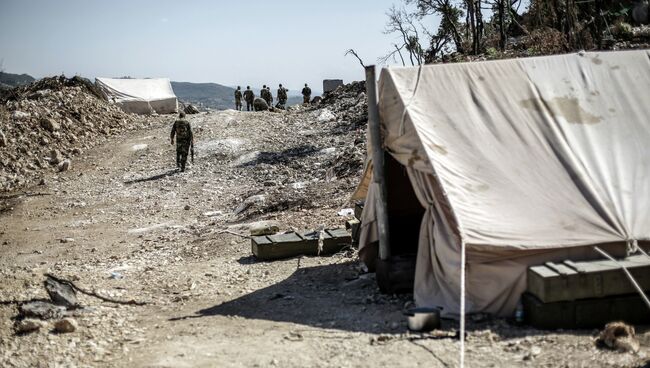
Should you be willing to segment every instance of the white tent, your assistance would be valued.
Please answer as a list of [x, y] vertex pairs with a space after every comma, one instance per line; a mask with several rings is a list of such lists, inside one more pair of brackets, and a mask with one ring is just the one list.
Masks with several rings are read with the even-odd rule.
[[178, 102], [171, 86], [170, 80], [166, 78], [144, 79], [125, 79], [103, 78], [96, 78], [96, 84], [105, 94], [109, 101], [119, 105], [125, 112], [141, 114], [150, 114], [154, 112], [161, 114], [177, 113], [178, 109]]
[[[598, 244], [618, 255], [650, 238], [650, 51], [617, 52], [588, 53], [484, 62], [383, 69], [379, 84], [379, 110], [384, 147], [405, 169], [419, 201], [425, 210], [419, 236], [414, 291], [416, 303], [421, 306], [441, 306], [447, 316], [460, 313], [462, 251], [466, 252], [466, 311], [511, 315], [526, 285], [527, 266], [552, 261], [600, 258], [591, 246]], [[376, 186], [367, 186], [372, 172], [367, 164], [366, 174], [355, 196], [366, 199], [361, 235], [360, 254], [377, 237], [375, 210]]]

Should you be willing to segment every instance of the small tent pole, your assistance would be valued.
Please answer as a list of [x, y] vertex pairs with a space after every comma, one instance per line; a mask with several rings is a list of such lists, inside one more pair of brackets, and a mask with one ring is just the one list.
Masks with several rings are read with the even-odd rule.
[[387, 195], [384, 171], [385, 169], [383, 144], [382, 140], [377, 99], [375, 65], [365, 67], [366, 79], [366, 86], [368, 102], [368, 115], [371, 149], [372, 147], [373, 177], [373, 185], [375, 185], [377, 191], [376, 210], [376, 216], [378, 228], [379, 248], [379, 259], [386, 261], [390, 256], [389, 231], [388, 227], [387, 208]]

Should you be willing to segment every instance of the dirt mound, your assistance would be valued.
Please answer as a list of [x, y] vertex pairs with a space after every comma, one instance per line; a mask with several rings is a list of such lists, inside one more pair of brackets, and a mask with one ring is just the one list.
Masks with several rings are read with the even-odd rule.
[[[97, 88], [89, 80], [79, 77], [68, 78], [60, 77], [45, 78], [33, 83], [2, 92], [0, 96], [0, 192], [10, 191], [38, 183], [46, 172], [63, 171], [69, 169], [72, 157], [79, 155], [82, 151], [102, 142], [109, 136], [123, 131], [142, 127], [143, 119], [126, 113], [117, 107], [108, 103]], [[141, 122], [136, 125], [136, 118]]]

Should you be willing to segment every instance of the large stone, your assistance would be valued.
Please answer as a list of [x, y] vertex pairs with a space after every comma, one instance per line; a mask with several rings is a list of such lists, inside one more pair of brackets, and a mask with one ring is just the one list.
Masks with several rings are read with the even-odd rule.
[[269, 107], [267, 103], [264, 99], [257, 97], [259, 98], [255, 98], [253, 105], [254, 111], [268, 111], [269, 109]]
[[280, 229], [278, 223], [274, 221], [260, 221], [250, 224], [249, 227], [251, 236], [255, 236], [272, 235], [277, 233]]
[[45, 129], [51, 132], [52, 132], [56, 131], [60, 129], [60, 126], [54, 119], [50, 118], [42, 118], [40, 121], [40, 125]]
[[54, 328], [56, 332], [61, 333], [69, 333], [73, 332], [77, 330], [78, 326], [77, 322], [74, 319], [70, 318], [65, 318], [58, 321], [54, 324]]
[[71, 167], [71, 161], [68, 159], [66, 159], [64, 160], [58, 164], [58, 171], [61, 172], [68, 171]]
[[20, 315], [24, 317], [30, 317], [42, 319], [53, 319], [60, 318], [64, 315], [66, 308], [52, 304], [53, 303], [38, 301], [23, 304], [19, 308]]
[[55, 304], [67, 307], [74, 307], [78, 305], [76, 293], [74, 289], [70, 285], [61, 283], [49, 277], [44, 282], [46, 290], [51, 299]]

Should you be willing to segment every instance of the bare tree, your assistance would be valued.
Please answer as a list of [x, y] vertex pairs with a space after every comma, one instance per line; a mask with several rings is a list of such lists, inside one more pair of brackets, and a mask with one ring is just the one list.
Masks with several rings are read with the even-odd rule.
[[354, 49], [350, 49], [346, 51], [345, 56], [350, 55], [350, 54], [357, 58], [357, 59], [363, 68], [365, 68], [366, 67], [364, 63], [360, 57], [359, 57], [357, 53]]
[[423, 28], [421, 24], [417, 24], [417, 18], [416, 14], [407, 12], [406, 10], [394, 6], [387, 12], [388, 20], [384, 33], [387, 34], [397, 34], [400, 39], [399, 43], [393, 45], [394, 50], [379, 59], [384, 62], [398, 54], [404, 66], [406, 63], [402, 54], [402, 50], [408, 51], [408, 60], [412, 66], [424, 64], [425, 60], [425, 51], [421, 44], [421, 39], [420, 35]]

